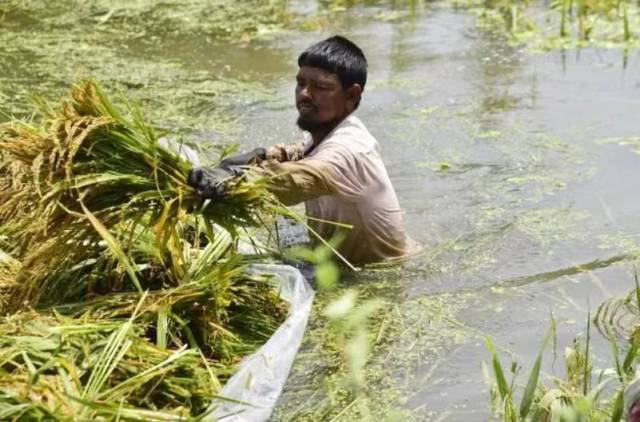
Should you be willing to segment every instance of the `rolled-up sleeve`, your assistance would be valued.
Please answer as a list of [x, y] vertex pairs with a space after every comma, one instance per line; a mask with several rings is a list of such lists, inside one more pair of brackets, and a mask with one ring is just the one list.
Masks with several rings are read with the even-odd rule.
[[295, 143], [289, 144], [278, 144], [271, 146], [266, 149], [266, 156], [268, 160], [274, 160], [280, 162], [285, 162], [298, 161], [304, 159], [304, 153], [306, 145], [306, 141], [300, 141]]

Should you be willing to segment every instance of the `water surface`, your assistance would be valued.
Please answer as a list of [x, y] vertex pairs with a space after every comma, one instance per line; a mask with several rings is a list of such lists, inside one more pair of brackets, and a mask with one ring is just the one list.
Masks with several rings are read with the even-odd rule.
[[[34, 91], [54, 99], [79, 77], [92, 75], [143, 100], [155, 123], [191, 138], [240, 143], [246, 148], [295, 140], [300, 135], [294, 124], [293, 90], [297, 56], [307, 45], [337, 32], [347, 35], [363, 48], [369, 60], [369, 79], [358, 114], [379, 141], [384, 159], [406, 215], [407, 230], [426, 252], [395, 271], [367, 272], [345, 280], [386, 299], [385, 312], [376, 322], [377, 344], [368, 367], [367, 402], [376, 418], [462, 421], [490, 419], [489, 398], [480, 363], [488, 358], [483, 339], [487, 335], [524, 367], [522, 380], [535, 358], [552, 311], [559, 324], [559, 352], [586, 326], [587, 310], [632, 288], [631, 260], [640, 250], [640, 202], [636, 194], [640, 157], [631, 146], [601, 140], [637, 136], [640, 89], [639, 57], [636, 50], [626, 59], [620, 50], [587, 49], [533, 54], [509, 44], [505, 38], [477, 28], [473, 16], [438, 3], [418, 6], [413, 12], [380, 5], [354, 7], [346, 12], [326, 14], [322, 2], [298, 1], [290, 6], [307, 30], [292, 29], [249, 42], [150, 27], [138, 34], [107, 23], [95, 30], [90, 20], [71, 30], [55, 24], [45, 25], [24, 15], [6, 15], [0, 35], [0, 110], [5, 113], [28, 114], [24, 96]], [[316, 315], [273, 420], [301, 420], [336, 416], [350, 402], [329, 395], [323, 388], [333, 382], [335, 352], [324, 347], [326, 328], [321, 315]], [[609, 347], [596, 334], [594, 350], [603, 363], [609, 361]], [[562, 372], [547, 359], [545, 369], [560, 376]], [[108, 11], [97, 10], [94, 19], [102, 19]], [[338, 419], [352, 419], [348, 408]]]

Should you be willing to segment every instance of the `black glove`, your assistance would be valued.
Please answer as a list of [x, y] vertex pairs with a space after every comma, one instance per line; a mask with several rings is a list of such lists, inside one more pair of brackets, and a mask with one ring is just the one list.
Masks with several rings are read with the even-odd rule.
[[246, 153], [236, 155], [228, 157], [221, 161], [219, 167], [225, 167], [242, 166], [259, 164], [262, 161], [266, 160], [266, 148], [257, 148], [253, 150]]
[[209, 199], [223, 199], [226, 195], [226, 187], [224, 181], [230, 178], [241, 176], [244, 172], [243, 166], [257, 164], [266, 159], [266, 150], [263, 148], [257, 148], [249, 152], [229, 157], [220, 162], [218, 167], [211, 169], [201, 167], [193, 168], [189, 173], [187, 183], [195, 189], [202, 198]]
[[226, 195], [226, 190], [225, 181], [230, 178], [236, 177], [242, 175], [242, 170], [237, 167], [231, 166], [229, 167], [219, 167], [211, 169], [203, 167], [192, 168], [189, 173], [187, 183], [196, 190], [201, 197], [208, 199], [223, 199]]

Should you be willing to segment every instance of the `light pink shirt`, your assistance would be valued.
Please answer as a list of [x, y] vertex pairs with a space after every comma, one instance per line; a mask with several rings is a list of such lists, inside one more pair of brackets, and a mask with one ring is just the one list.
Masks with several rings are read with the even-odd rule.
[[[358, 118], [352, 115], [344, 120], [317, 146], [301, 158], [301, 154], [276, 154], [267, 152], [270, 157], [277, 158], [264, 163], [263, 167], [281, 176], [275, 179], [270, 189], [287, 205], [305, 201], [310, 226], [326, 240], [330, 240], [340, 231], [347, 235], [337, 249], [348, 260], [354, 264], [377, 262], [389, 258], [402, 256], [406, 253], [407, 241], [402, 219], [402, 211], [379, 153], [379, 144]], [[344, 223], [353, 226], [351, 230], [340, 228], [330, 222]], [[313, 145], [308, 135], [303, 145], [306, 152]], [[297, 161], [277, 162], [288, 159], [302, 158]]]

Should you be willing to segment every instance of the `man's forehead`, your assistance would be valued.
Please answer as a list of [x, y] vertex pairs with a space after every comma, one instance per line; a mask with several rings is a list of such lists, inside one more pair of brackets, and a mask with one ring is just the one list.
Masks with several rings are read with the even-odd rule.
[[333, 73], [322, 68], [313, 67], [307, 66], [302, 66], [299, 70], [297, 76], [307, 78], [329, 82], [340, 82], [337, 74]]

